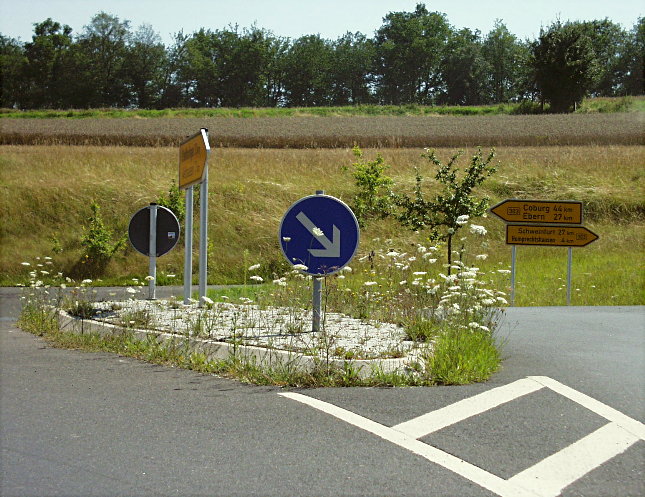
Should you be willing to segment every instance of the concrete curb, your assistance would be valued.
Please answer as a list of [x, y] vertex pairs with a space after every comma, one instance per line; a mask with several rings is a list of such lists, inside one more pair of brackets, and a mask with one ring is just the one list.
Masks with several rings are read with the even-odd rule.
[[[259, 365], [272, 368], [299, 369], [307, 371], [311, 371], [327, 362], [324, 358], [305, 355], [295, 352], [256, 346], [231, 344], [231, 343], [188, 337], [182, 335], [151, 330], [135, 329], [126, 329], [132, 335], [135, 340], [144, 341], [153, 336], [158, 342], [172, 346], [180, 344], [192, 352], [204, 353], [208, 360], [225, 359], [233, 357]], [[352, 367], [362, 379], [368, 378], [378, 373], [402, 373], [406, 370], [409, 358], [395, 358], [393, 359], [375, 359], [357, 360], [329, 359], [329, 367], [343, 369], [344, 365]], [[97, 333], [102, 336], [123, 334], [126, 330], [119, 326], [94, 320], [75, 317], [60, 309], [57, 316], [61, 331], [83, 334]]]

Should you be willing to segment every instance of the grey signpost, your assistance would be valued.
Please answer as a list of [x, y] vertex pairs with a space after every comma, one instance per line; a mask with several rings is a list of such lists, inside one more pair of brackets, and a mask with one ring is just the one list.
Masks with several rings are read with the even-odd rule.
[[312, 331], [317, 332], [321, 330], [321, 316], [322, 288], [324, 277], [340, 271], [353, 257], [358, 247], [360, 232], [356, 217], [349, 207], [338, 199], [324, 194], [320, 189], [315, 195], [305, 197], [295, 202], [284, 215], [279, 228], [279, 241], [283, 254], [289, 263], [295, 266], [299, 265], [301, 271], [313, 277], [312, 314]]
[[207, 286], [208, 206], [208, 170], [207, 163], [210, 152], [208, 136], [208, 129], [202, 127], [199, 132], [189, 137], [180, 145], [179, 154], [179, 189], [185, 189], [186, 221], [186, 231], [184, 269], [184, 303], [189, 304], [191, 295], [192, 275], [192, 243], [193, 221], [193, 186], [200, 183], [200, 232], [199, 255], [199, 306], [203, 306], [203, 298], [206, 294]]

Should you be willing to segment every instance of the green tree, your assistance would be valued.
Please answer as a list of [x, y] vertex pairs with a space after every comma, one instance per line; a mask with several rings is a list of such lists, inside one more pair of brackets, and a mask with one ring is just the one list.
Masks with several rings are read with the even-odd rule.
[[429, 238], [434, 241], [445, 241], [447, 245], [447, 258], [449, 266], [448, 274], [452, 261], [452, 241], [459, 229], [471, 218], [483, 215], [488, 207], [489, 200], [487, 197], [477, 198], [473, 196], [473, 190], [495, 172], [496, 168], [492, 162], [495, 154], [492, 149], [485, 159], [480, 148], [472, 157], [469, 165], [460, 176], [456, 163], [462, 152], [452, 156], [445, 165], [436, 156], [434, 150], [429, 150], [422, 156], [437, 168], [435, 178], [442, 186], [442, 190], [432, 198], [427, 199], [423, 189], [423, 180], [419, 168], [416, 168], [416, 184], [413, 196], [402, 194], [395, 194], [393, 198], [396, 209], [395, 216], [402, 225], [413, 230], [429, 230]]
[[490, 102], [503, 103], [517, 97], [520, 92], [519, 86], [521, 70], [523, 66], [522, 45], [501, 20], [497, 19], [493, 28], [485, 37], [482, 47], [482, 54], [488, 65], [489, 70], [487, 84]]
[[125, 81], [131, 92], [131, 103], [140, 108], [154, 108], [160, 100], [164, 81], [165, 72], [168, 62], [166, 50], [159, 36], [149, 24], [143, 24], [132, 35], [127, 46], [124, 63]]
[[450, 34], [446, 47], [445, 55], [441, 63], [441, 69], [442, 79], [445, 85], [441, 95], [439, 101], [451, 105], [478, 105], [487, 102], [484, 91], [488, 66], [482, 55], [482, 45], [478, 30], [474, 32], [466, 27]]
[[563, 24], [559, 20], [546, 30], [541, 30], [539, 39], [532, 44], [532, 63], [536, 83], [542, 97], [550, 103], [552, 112], [562, 113], [571, 111], [593, 87], [598, 71], [596, 59], [592, 43], [585, 31], [585, 27], [580, 23], [569, 23]]
[[443, 57], [450, 29], [445, 15], [437, 12], [429, 12], [424, 4], [419, 3], [414, 12], [392, 12], [386, 15], [383, 25], [379, 28], [375, 36], [378, 82], [380, 99], [384, 103], [393, 104], [418, 103], [431, 103], [434, 95], [441, 84], [440, 73], [440, 63]]
[[286, 56], [285, 78], [284, 82], [287, 106], [305, 107], [330, 105], [331, 101], [330, 90], [332, 82], [333, 48], [331, 42], [322, 38], [318, 35], [307, 35], [299, 38], [293, 42]]
[[620, 92], [629, 95], [641, 95], [645, 94], [645, 82], [644, 78], [645, 70], [645, 17], [641, 17], [628, 34], [625, 45], [625, 49], [621, 57], [620, 65], [621, 69], [621, 79]]
[[41, 23], [35, 24], [34, 34], [31, 41], [25, 44], [26, 65], [24, 66], [25, 74], [25, 88], [26, 94], [23, 100], [23, 105], [30, 108], [62, 108], [66, 102], [65, 93], [68, 85], [69, 75], [66, 70], [66, 62], [72, 43], [72, 28], [67, 25], [62, 25], [49, 18]]
[[6, 37], [0, 34], [0, 107], [7, 108], [19, 107], [24, 100], [25, 96], [25, 91], [23, 77], [23, 72], [26, 61], [23, 44], [12, 38]]
[[120, 21], [118, 17], [106, 13], [101, 11], [93, 17], [89, 25], [85, 26], [84, 31], [78, 38], [77, 43], [76, 64], [83, 72], [77, 73], [77, 77], [82, 79], [83, 92], [78, 96], [83, 102], [85, 107], [97, 107], [124, 106], [128, 104], [128, 93], [126, 89], [124, 68], [127, 52], [127, 42], [130, 35], [128, 20]]
[[373, 81], [375, 50], [374, 43], [364, 35], [358, 33], [348, 33], [336, 40], [333, 45], [332, 81], [331, 96], [333, 105], [352, 105], [365, 104], [372, 101], [373, 97], [371, 88]]

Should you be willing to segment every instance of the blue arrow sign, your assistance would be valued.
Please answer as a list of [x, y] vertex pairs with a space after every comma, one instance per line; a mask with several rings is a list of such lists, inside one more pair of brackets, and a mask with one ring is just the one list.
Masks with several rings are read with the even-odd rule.
[[353, 257], [358, 247], [359, 239], [359, 227], [355, 215], [345, 203], [328, 195], [317, 194], [303, 198], [297, 201], [287, 210], [281, 222], [279, 232], [279, 240], [285, 258], [293, 265], [301, 264], [308, 268], [302, 272], [315, 276], [332, 274], [343, 268]]

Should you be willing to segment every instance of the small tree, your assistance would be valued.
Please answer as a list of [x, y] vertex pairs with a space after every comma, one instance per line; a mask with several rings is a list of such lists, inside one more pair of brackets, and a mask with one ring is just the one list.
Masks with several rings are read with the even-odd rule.
[[113, 237], [112, 231], [106, 227], [100, 214], [100, 209], [97, 203], [91, 203], [91, 209], [92, 213], [88, 220], [89, 226], [83, 228], [83, 234], [81, 240], [81, 244], [84, 249], [83, 260], [80, 262], [85, 265], [86, 270], [84, 272], [91, 276], [97, 276], [101, 274], [116, 251], [120, 249], [125, 243], [125, 236], [123, 236], [115, 242], [112, 241]]
[[365, 226], [368, 218], [378, 218], [382, 219], [388, 216], [391, 210], [391, 197], [390, 186], [394, 181], [383, 173], [389, 166], [385, 164], [384, 160], [379, 153], [375, 160], [366, 162], [363, 159], [363, 154], [360, 148], [356, 146], [352, 151], [359, 161], [352, 164], [353, 168], [352, 174], [358, 191], [354, 196], [352, 208], [361, 227]]
[[396, 218], [404, 226], [414, 230], [430, 230], [430, 239], [434, 241], [447, 241], [448, 274], [452, 263], [452, 241], [459, 228], [465, 224], [469, 218], [483, 215], [488, 207], [488, 197], [478, 199], [472, 196], [473, 189], [483, 183], [486, 178], [497, 170], [491, 163], [495, 155], [492, 149], [485, 159], [480, 148], [470, 162], [463, 175], [459, 176], [455, 163], [463, 152], [458, 152], [444, 165], [436, 156], [433, 149], [422, 155], [438, 168], [434, 178], [443, 185], [443, 189], [431, 200], [426, 199], [422, 187], [423, 179], [417, 166], [416, 171], [416, 184], [413, 196], [393, 194], [394, 203], [397, 207]]

